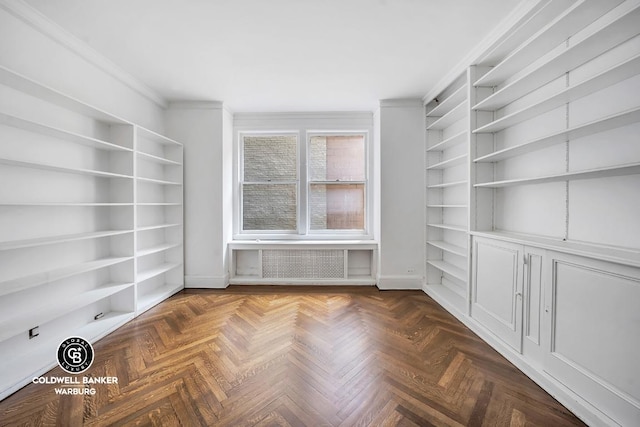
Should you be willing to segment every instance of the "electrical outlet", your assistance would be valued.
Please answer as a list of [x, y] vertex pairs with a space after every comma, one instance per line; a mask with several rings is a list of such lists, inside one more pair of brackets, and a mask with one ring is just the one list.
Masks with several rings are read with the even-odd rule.
[[29, 332], [29, 339], [32, 339], [38, 336], [39, 336], [39, 326], [37, 326], [35, 327], [30, 329]]

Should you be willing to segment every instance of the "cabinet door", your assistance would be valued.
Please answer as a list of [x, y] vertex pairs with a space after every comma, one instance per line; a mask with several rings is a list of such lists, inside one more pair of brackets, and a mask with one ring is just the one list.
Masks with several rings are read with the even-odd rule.
[[522, 349], [522, 285], [523, 281], [522, 266], [522, 255], [523, 249], [521, 245], [481, 238], [474, 238], [473, 249], [473, 274], [471, 312], [472, 317], [520, 353]]
[[547, 260], [546, 251], [538, 248], [524, 246], [523, 258], [524, 263], [523, 276], [523, 347], [522, 352], [530, 361], [534, 366], [541, 366], [544, 359], [544, 349], [542, 345], [543, 317], [544, 278], [546, 277], [549, 264]]
[[544, 370], [606, 414], [620, 425], [640, 426], [640, 370], [638, 366], [640, 355], [640, 269], [561, 253], [549, 252], [552, 270], [545, 297], [545, 328], [549, 334]]

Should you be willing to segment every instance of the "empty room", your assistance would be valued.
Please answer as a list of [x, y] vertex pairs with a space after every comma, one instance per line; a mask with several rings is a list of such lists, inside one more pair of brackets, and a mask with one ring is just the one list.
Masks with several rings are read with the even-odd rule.
[[640, 426], [640, 0], [0, 0], [0, 426]]

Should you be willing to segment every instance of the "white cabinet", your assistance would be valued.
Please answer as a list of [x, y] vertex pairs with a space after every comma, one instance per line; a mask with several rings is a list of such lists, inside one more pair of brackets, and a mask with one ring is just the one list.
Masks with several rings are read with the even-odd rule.
[[55, 365], [55, 350], [63, 339], [75, 334], [93, 342], [122, 325], [144, 310], [182, 288], [182, 145], [120, 118], [90, 106], [0, 66], [0, 352], [4, 357], [0, 370], [0, 400]]
[[544, 370], [568, 388], [576, 392], [620, 425], [631, 426], [640, 425], [640, 370], [637, 365], [640, 358], [640, 269], [612, 263], [549, 251], [547, 260], [551, 270], [546, 292], [549, 297], [545, 306], [548, 349], [545, 355]]
[[[640, 73], [640, 0], [580, 1], [537, 1], [468, 66], [465, 83], [459, 76], [440, 86], [424, 99], [427, 118], [426, 146], [427, 226], [427, 280], [423, 289], [588, 423], [596, 425], [640, 425], [640, 397], [637, 361], [640, 356], [640, 322], [636, 314], [639, 301], [640, 235], [640, 97]], [[452, 151], [462, 122], [468, 127], [468, 135], [464, 135], [466, 150]], [[462, 102], [461, 86], [467, 86], [468, 114], [457, 110], [456, 103]], [[471, 271], [470, 290], [465, 293], [463, 280], [467, 271]], [[458, 124], [445, 118], [467, 117]], [[470, 269], [464, 270], [464, 259], [470, 259]], [[443, 123], [441, 132], [429, 127]], [[464, 245], [468, 233], [472, 243]]]
[[538, 364], [542, 357], [540, 348], [541, 342], [540, 334], [542, 314], [544, 265], [543, 261], [544, 251], [537, 248], [524, 246], [520, 244], [478, 237], [474, 237], [472, 256], [473, 264], [472, 275], [471, 316], [517, 352], [527, 354]]
[[639, 425], [640, 420], [640, 370], [636, 367], [640, 352], [640, 315], [637, 308], [640, 303], [640, 268], [586, 257], [489, 238], [473, 237], [473, 260], [471, 318], [509, 347], [528, 365], [550, 377], [562, 388], [573, 391], [581, 402], [602, 419], [625, 426]]
[[471, 312], [471, 316], [518, 352], [522, 351], [522, 323], [523, 265], [522, 254], [523, 250], [521, 245], [507, 243], [483, 239], [474, 239], [472, 256], [473, 262]]

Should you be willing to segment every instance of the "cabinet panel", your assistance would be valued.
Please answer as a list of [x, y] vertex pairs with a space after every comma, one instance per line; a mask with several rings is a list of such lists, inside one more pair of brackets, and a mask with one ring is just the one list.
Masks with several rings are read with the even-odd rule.
[[473, 278], [471, 316], [477, 320], [516, 350], [520, 352], [522, 348], [522, 293], [521, 246], [503, 242], [498, 242], [476, 238], [473, 244]]
[[528, 358], [535, 367], [541, 368], [544, 361], [544, 352], [545, 348], [542, 344], [546, 336], [543, 325], [544, 303], [544, 285], [548, 272], [548, 262], [545, 250], [532, 247], [524, 246], [523, 311], [523, 346], [522, 351], [524, 356]]
[[525, 305], [524, 309], [525, 329], [524, 336], [532, 342], [539, 345], [540, 343], [540, 326], [541, 318], [540, 314], [542, 306], [542, 287], [543, 265], [543, 255], [540, 253], [532, 253], [528, 250], [525, 256], [526, 262], [524, 283]]
[[640, 357], [640, 315], [638, 308], [640, 301], [640, 269], [551, 252], [552, 274], [549, 292], [550, 298], [549, 308], [550, 350], [545, 361], [545, 370], [572, 390], [580, 390], [581, 395], [622, 425], [638, 425], [640, 421], [640, 371], [637, 367], [637, 362]]

